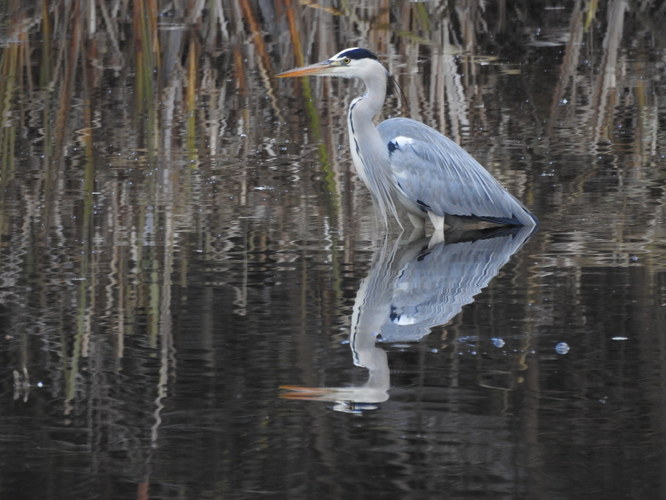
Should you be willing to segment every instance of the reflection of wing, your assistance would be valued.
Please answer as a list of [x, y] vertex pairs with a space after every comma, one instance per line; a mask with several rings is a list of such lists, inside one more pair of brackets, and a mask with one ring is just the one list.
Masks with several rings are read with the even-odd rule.
[[458, 145], [435, 130], [417, 121], [405, 118], [394, 118], [382, 122], [377, 128], [389, 151], [389, 162], [394, 181], [404, 196], [415, 208], [430, 211], [440, 216], [446, 215], [471, 216], [504, 224], [534, 226], [534, 219], [520, 202], [504, 189], [498, 181], [468, 153]]
[[385, 320], [379, 331], [383, 341], [417, 341], [429, 332], [431, 327], [446, 324], [461, 311], [463, 306], [473, 301], [473, 297], [481, 291], [520, 247], [531, 232], [527, 227], [512, 231], [502, 230], [494, 237], [454, 243], [449, 242], [425, 249], [415, 258], [398, 257], [399, 263], [390, 286], [392, 293], [388, 306], [385, 310]]

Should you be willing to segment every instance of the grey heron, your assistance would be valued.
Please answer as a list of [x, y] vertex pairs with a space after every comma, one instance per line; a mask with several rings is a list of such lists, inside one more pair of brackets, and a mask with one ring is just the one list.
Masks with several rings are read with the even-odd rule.
[[358, 175], [371, 193], [380, 215], [387, 225], [389, 212], [400, 222], [395, 205], [404, 207], [416, 231], [424, 232], [425, 221], [429, 218], [439, 239], [443, 239], [445, 224], [458, 227], [465, 219], [475, 219], [501, 225], [533, 227], [538, 220], [478, 162], [460, 146], [431, 127], [409, 118], [391, 118], [375, 126], [373, 121], [383, 107], [390, 75], [374, 53], [366, 49], [356, 47], [343, 50], [330, 58], [319, 63], [282, 72], [277, 77], [328, 76], [361, 79], [366, 87], [366, 93], [352, 101], [348, 113], [348, 128], [352, 159]]

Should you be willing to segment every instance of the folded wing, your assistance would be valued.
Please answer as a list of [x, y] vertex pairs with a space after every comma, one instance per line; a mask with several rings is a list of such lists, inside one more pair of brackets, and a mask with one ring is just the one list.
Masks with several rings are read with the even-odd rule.
[[451, 215], [473, 217], [501, 224], [534, 226], [536, 222], [534, 216], [514, 197], [482, 166], [468, 153], [458, 145], [435, 130], [417, 121], [405, 118], [393, 118], [380, 123], [378, 129], [387, 147], [391, 172], [397, 187], [403, 195], [421, 208], [424, 212], [430, 211], [440, 216]]

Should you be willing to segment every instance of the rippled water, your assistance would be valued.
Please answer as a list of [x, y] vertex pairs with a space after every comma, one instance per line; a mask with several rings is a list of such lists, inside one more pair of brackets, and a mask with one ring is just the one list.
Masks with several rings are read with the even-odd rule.
[[[293, 2], [208, 2], [205, 7], [135, 2], [127, 13], [114, 3], [68, 7], [37, 2], [3, 7], [1, 77], [0, 178], [0, 399], [0, 492], [7, 498], [655, 498], [664, 497], [666, 345], [666, 235], [664, 229], [665, 159], [663, 6], [618, 1], [461, 4], [456, 7], [421, 1], [381, 8], [374, 3], [297, 5]], [[385, 236], [366, 191], [354, 174], [346, 142], [346, 107], [359, 90], [349, 81], [280, 81], [271, 77], [280, 70], [323, 59], [354, 44], [378, 51], [404, 90], [405, 102], [389, 97], [385, 115], [404, 113], [439, 128], [465, 147], [542, 220], [538, 232], [502, 231], [450, 236], [444, 245], [408, 244], [396, 225]]]

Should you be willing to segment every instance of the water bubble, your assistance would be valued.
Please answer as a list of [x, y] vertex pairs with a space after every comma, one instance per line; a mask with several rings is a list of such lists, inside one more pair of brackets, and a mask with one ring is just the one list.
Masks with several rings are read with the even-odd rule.
[[504, 347], [505, 343], [505, 342], [503, 339], [499, 338], [491, 338], [492, 342], [495, 347], [500, 348]]
[[555, 346], [555, 350], [558, 354], [563, 355], [567, 354], [570, 350], [570, 346], [565, 342], [560, 342]]

